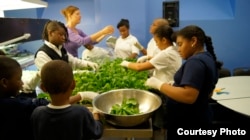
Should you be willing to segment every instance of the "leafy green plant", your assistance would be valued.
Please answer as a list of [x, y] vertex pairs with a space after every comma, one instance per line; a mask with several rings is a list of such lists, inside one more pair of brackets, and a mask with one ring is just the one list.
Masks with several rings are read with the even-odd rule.
[[[124, 88], [128, 88], [141, 89], [146, 90], [147, 88], [144, 84], [147, 79], [148, 75], [148, 72], [146, 71], [139, 72], [120, 66], [121, 61], [123, 60], [118, 58], [116, 59], [107, 61], [103, 62], [103, 63], [98, 70], [94, 72], [76, 73], [75, 72], [74, 77], [76, 81], [76, 87], [72, 94], [75, 94], [81, 91], [92, 91], [96, 92], [101, 93], [111, 90]], [[135, 61], [135, 59], [130, 59], [127, 61]]]
[[[112, 60], [108, 59], [102, 60], [103, 61], [98, 60], [100, 67], [96, 72], [92, 71], [78, 72], [74, 73], [74, 78], [76, 82], [76, 86], [72, 94], [73, 95], [77, 94], [78, 92], [85, 91], [92, 91], [96, 92], [101, 93], [112, 90], [117, 89], [129, 88], [146, 90], [149, 88], [144, 85], [144, 84], [147, 79], [148, 75], [148, 71], [143, 71], [139, 72], [120, 66], [120, 64], [123, 60], [119, 58]], [[46, 93], [42, 93], [38, 95], [38, 98], [45, 98], [50, 100], [50, 96]], [[135, 63], [136, 59], [127, 59], [127, 61], [131, 61]], [[87, 101], [85, 101], [80, 104], [83, 104]]]
[[140, 113], [139, 109], [139, 105], [136, 99], [134, 98], [128, 98], [130, 99], [124, 98], [121, 105], [117, 104], [113, 105], [111, 109], [110, 114], [121, 115], [133, 115], [138, 114]]
[[44, 93], [39, 93], [37, 96], [37, 98], [42, 98], [46, 99], [50, 101], [51, 99], [48, 93], [42, 92]]

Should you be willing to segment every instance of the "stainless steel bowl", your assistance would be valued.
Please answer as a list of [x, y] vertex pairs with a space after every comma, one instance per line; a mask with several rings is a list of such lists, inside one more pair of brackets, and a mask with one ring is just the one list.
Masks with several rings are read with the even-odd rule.
[[[118, 89], [116, 90], [112, 90], [101, 94], [95, 97], [93, 101], [93, 105], [96, 109], [105, 119], [108, 123], [118, 126], [126, 127], [130, 127], [135, 126], [141, 124], [146, 121], [150, 118], [153, 112], [159, 108], [162, 102], [161, 103], [161, 98], [157, 95], [148, 91], [144, 90], [134, 89]], [[111, 109], [114, 104], [121, 104], [124, 98], [136, 98], [139, 104], [140, 114], [123, 116], [124, 115], [116, 115], [110, 114]]]

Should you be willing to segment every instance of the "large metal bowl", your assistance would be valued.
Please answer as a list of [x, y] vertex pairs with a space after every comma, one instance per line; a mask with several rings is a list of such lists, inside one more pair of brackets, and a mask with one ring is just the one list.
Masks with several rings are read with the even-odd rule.
[[[93, 101], [93, 107], [104, 117], [107, 122], [111, 124], [116, 126], [129, 127], [136, 126], [148, 120], [151, 116], [153, 112], [159, 108], [162, 102], [161, 103], [161, 98], [157, 95], [148, 91], [144, 90], [134, 89], [118, 89], [116, 90], [112, 90], [101, 94], [95, 97]], [[116, 115], [110, 114], [111, 109], [114, 104], [121, 104], [124, 98], [136, 98], [139, 104], [140, 114], [132, 115], [125, 115], [127, 116], [121, 115]]]

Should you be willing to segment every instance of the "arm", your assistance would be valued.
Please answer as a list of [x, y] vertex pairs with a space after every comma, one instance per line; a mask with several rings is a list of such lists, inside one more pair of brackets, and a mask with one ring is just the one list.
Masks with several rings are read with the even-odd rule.
[[37, 54], [35, 59], [34, 62], [36, 66], [40, 71], [42, 67], [42, 66], [48, 62], [52, 60], [45, 52], [41, 51], [40, 50]]
[[141, 51], [143, 55], [147, 55], [147, 50], [144, 48], [139, 51]]
[[198, 90], [192, 87], [188, 86], [179, 87], [171, 86], [170, 84], [166, 83], [163, 82], [154, 77], [150, 77], [146, 82], [146, 85], [159, 90], [163, 94], [174, 100], [178, 102], [189, 104], [193, 104], [196, 100], [198, 98], [199, 92]]
[[130, 63], [129, 61], [128, 68], [138, 71], [141, 71], [153, 69], [154, 67], [151, 63], [147, 61], [148, 62], [140, 63]]
[[91, 40], [94, 42], [98, 42], [102, 40], [106, 35], [109, 35], [113, 33], [114, 31], [114, 30], [113, 26], [109, 25], [105, 27], [99, 31], [91, 35], [90, 36]]
[[72, 56], [72, 55], [68, 53], [68, 59], [69, 63], [73, 69], [82, 69], [88, 67], [90, 67], [95, 70], [98, 68], [98, 65], [95, 63], [89, 61], [83, 60], [77, 58]]
[[70, 99], [70, 104], [74, 104], [82, 100], [81, 96], [78, 94], [77, 95], [71, 96]]
[[79, 92], [75, 95], [70, 97], [70, 104], [73, 104], [78, 102], [82, 100], [92, 100], [97, 96], [100, 94], [93, 92]]
[[143, 55], [147, 55], [147, 51], [138, 41], [134, 44], [135, 46], [136, 47], [141, 51]]
[[78, 33], [76, 32], [74, 32], [70, 30], [68, 30], [69, 32], [69, 41], [72, 42], [77, 43], [75, 44], [81, 45], [90, 44], [94, 42], [95, 41], [92, 41], [91, 37], [86, 34], [81, 30], [78, 29], [78, 31], [77, 29]]
[[[189, 86], [179, 87], [175, 87], [170, 85], [166, 83], [165, 83], [161, 86], [160, 90], [163, 94], [177, 101], [178, 102], [189, 104], [193, 104], [196, 100], [199, 94], [199, 91], [198, 90], [194, 88]], [[178, 94], [181, 93], [183, 94]]]
[[127, 58], [135, 58], [139, 55], [137, 53], [133, 53]]
[[104, 35], [100, 36], [100, 37], [96, 39], [96, 42], [98, 42], [102, 41], [105, 37], [105, 35]]
[[89, 111], [89, 114], [88, 112], [86, 116], [85, 114], [86, 119], [85, 120], [87, 121], [84, 121], [84, 126], [88, 127], [84, 129], [86, 130], [83, 131], [86, 131], [88, 135], [86, 138], [89, 139], [98, 139], [102, 136], [103, 132], [104, 128], [103, 130], [103, 125], [101, 121], [97, 120], [96, 119], [97, 115], [98, 117], [98, 113], [94, 113], [94, 115], [92, 112], [92, 115]]
[[149, 78], [146, 82], [146, 85], [159, 90], [165, 95], [177, 101], [182, 103], [191, 104], [195, 102], [198, 97], [200, 93], [199, 89], [201, 89], [205, 79], [205, 72], [206, 72], [204, 64], [203, 64], [198, 60], [189, 60], [184, 64], [185, 65], [179, 69], [181, 69], [180, 71], [182, 72], [177, 73], [177, 77], [180, 77], [179, 82], [175, 84], [178, 86], [172, 86], [168, 84], [161, 81], [154, 77]]

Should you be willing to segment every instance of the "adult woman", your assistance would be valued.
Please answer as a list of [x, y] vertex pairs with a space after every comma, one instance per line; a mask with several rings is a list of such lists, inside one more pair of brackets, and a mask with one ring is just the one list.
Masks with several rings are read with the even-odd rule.
[[[138, 58], [137, 62], [142, 62], [146, 61], [154, 56], [161, 51], [157, 46], [155, 41], [153, 37], [152, 37], [148, 43], [147, 46], [147, 55], [143, 56], [139, 58]], [[160, 26], [165, 25], [169, 25], [168, 20], [167, 20], [163, 18], [156, 18], [152, 23], [150, 27], [150, 28], [149, 32], [153, 35], [156, 29]]]
[[105, 36], [113, 33], [114, 32], [114, 28], [110, 25], [105, 27], [101, 30], [89, 36], [85, 34], [82, 30], [76, 27], [79, 23], [80, 25], [81, 17], [80, 8], [73, 6], [69, 6], [60, 11], [64, 16], [66, 20], [66, 26], [68, 30], [69, 37], [69, 41], [66, 42], [64, 47], [69, 53], [76, 57], [78, 57], [78, 51], [77, 51], [80, 46], [88, 44], [94, 44], [101, 41]]
[[[177, 45], [179, 46], [178, 50], [182, 58], [186, 61], [176, 73], [174, 77], [174, 85], [172, 86], [154, 77], [148, 79], [145, 84], [151, 87], [159, 90], [168, 97], [167, 105], [168, 113], [167, 120], [168, 124], [167, 133], [167, 140], [178, 139], [180, 136], [177, 135], [177, 129], [179, 128], [196, 130], [197, 129], [207, 129], [211, 126], [212, 115], [211, 110], [209, 106], [208, 101], [218, 80], [218, 69], [220, 69], [222, 65], [221, 63], [217, 61], [212, 44], [211, 38], [205, 35], [205, 33], [200, 27], [191, 25], [184, 28], [178, 32], [177, 37]], [[207, 52], [204, 47], [205, 43]]]
[[137, 44], [140, 44], [135, 36], [131, 35], [129, 31], [130, 27], [129, 20], [125, 19], [121, 19], [117, 25], [117, 29], [118, 29], [120, 33], [120, 37], [116, 40], [115, 49], [114, 48], [115, 55], [116, 57], [125, 59], [128, 58], [137, 58], [140, 52], [140, 49], [144, 50], [142, 49], [144, 48], [137, 48], [137, 46], [142, 46]]

